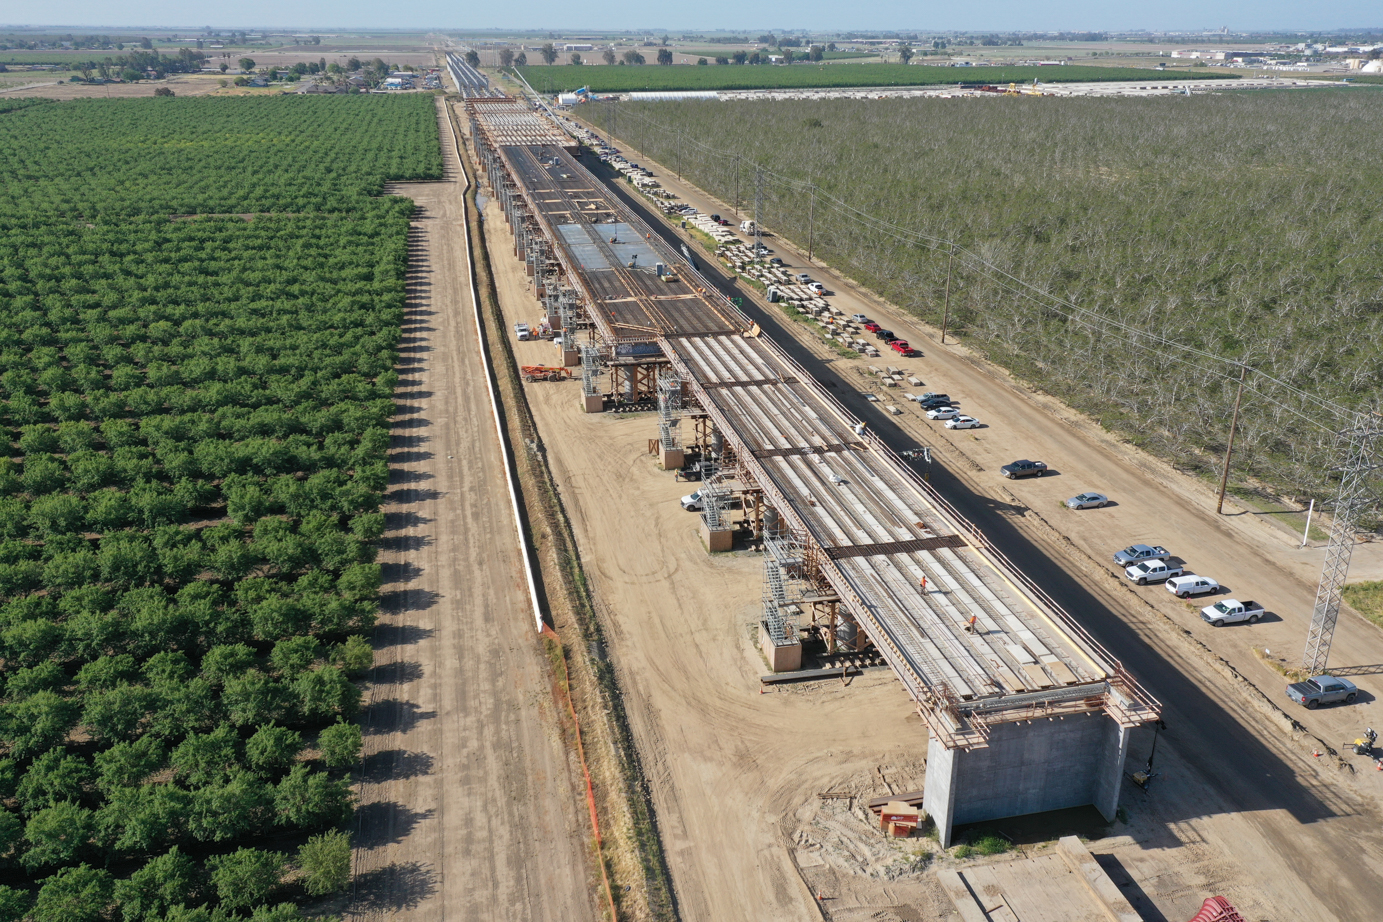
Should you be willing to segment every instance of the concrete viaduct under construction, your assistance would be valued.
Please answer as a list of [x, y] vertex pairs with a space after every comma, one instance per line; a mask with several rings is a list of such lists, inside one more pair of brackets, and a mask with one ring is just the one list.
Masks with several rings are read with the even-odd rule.
[[680, 469], [691, 453], [714, 462], [703, 480], [702, 536], [710, 550], [729, 549], [733, 532], [728, 512], [732, 496], [764, 551], [764, 586], [760, 641], [774, 670], [799, 669], [803, 632], [816, 631], [830, 643], [861, 651], [871, 645], [894, 670], [929, 729], [924, 805], [948, 846], [954, 825], [1090, 804], [1111, 822], [1117, 808], [1130, 729], [1157, 720], [1159, 705], [1088, 633], [795, 362], [579, 163], [580, 145], [555, 122], [520, 99], [482, 98], [465, 101], [476, 151], [553, 327], [563, 331], [564, 362], [580, 366], [586, 412], [633, 407], [658, 410], [657, 450], [666, 469]]

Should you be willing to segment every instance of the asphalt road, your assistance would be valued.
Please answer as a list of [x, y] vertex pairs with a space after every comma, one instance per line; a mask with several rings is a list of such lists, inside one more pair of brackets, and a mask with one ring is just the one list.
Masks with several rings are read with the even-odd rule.
[[[1156, 639], [1135, 627], [1142, 615], [1119, 610], [1116, 600], [1101, 598], [1068, 570], [1067, 564], [1019, 530], [997, 501], [974, 493], [954, 472], [934, 463], [930, 482], [1001, 551], [1016, 563], [1111, 652], [1164, 705], [1165, 743], [1175, 747], [1226, 812], [1249, 815], [1269, 846], [1291, 866], [1329, 869], [1328, 873], [1303, 875], [1321, 905], [1340, 919], [1368, 919], [1383, 900], [1383, 884], [1368, 861], [1360, 861], [1360, 850], [1368, 850], [1376, 861], [1383, 850], [1377, 819], [1349, 811], [1342, 801], [1315, 787], [1312, 776], [1289, 762], [1260, 736], [1262, 728], [1239, 718], [1209, 688], [1192, 678], [1185, 667], [1155, 647]], [[915, 441], [888, 418], [870, 410], [855, 386], [789, 332], [790, 320], [761, 305], [748, 287], [742, 288], [713, 259], [697, 259], [701, 273], [727, 296], [743, 298], [743, 311], [785, 350], [895, 450], [914, 446]], [[619, 174], [588, 156], [585, 163], [633, 210], [675, 247], [684, 241], [645, 200], [634, 194]], [[1270, 821], [1276, 811], [1285, 811], [1294, 823]]]

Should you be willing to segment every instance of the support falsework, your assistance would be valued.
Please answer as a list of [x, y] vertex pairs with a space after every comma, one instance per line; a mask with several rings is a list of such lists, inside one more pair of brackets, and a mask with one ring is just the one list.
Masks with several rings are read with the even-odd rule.
[[[533, 139], [542, 132], [525, 122], [521, 138], [493, 103], [468, 102], [491, 181], [515, 224], [519, 259], [538, 252], [556, 284], [576, 292], [589, 323], [593, 349], [581, 352], [586, 409], [658, 409], [665, 467], [688, 438], [720, 471], [703, 469], [701, 535], [709, 551], [731, 550], [734, 535], [727, 509], [732, 478], [764, 519], [765, 575], [761, 636], [766, 656], [786, 668], [802, 614], [791, 583], [805, 575], [813, 598], [830, 599], [831, 644], [847, 635], [854, 650], [870, 644], [894, 671], [925, 722], [938, 770], [928, 776], [943, 817], [964, 817], [1092, 803], [1103, 809], [1116, 802], [1127, 731], [1156, 719], [1160, 706], [1081, 625], [1045, 593], [769, 337], [758, 334], [746, 317], [581, 164], [572, 145]], [[1064, 749], [1063, 734], [1081, 758], [1051, 772], [1033, 761]], [[677, 428], [679, 412], [694, 405], [696, 432], [710, 431], [710, 446]], [[594, 365], [609, 369], [603, 388], [595, 385]], [[996, 800], [985, 793], [990, 787], [1019, 792]]]
[[763, 541], [764, 554], [763, 617], [760, 627], [761, 648], [773, 672], [791, 671], [801, 667], [802, 645], [798, 625], [803, 597], [808, 584], [805, 578], [805, 565], [801, 545], [789, 534], [764, 534]]
[[657, 388], [659, 424], [660, 463], [663, 470], [678, 471], [684, 467], [684, 453], [679, 434], [682, 410], [682, 383], [675, 375], [666, 371], [659, 376]]

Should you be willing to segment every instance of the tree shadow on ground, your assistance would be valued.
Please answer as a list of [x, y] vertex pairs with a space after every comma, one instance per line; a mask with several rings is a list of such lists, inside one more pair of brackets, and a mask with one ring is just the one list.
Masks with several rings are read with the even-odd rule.
[[418, 503], [438, 500], [444, 495], [441, 491], [422, 488], [404, 488], [387, 492], [384, 497], [384, 502], [388, 504], [396, 504], [400, 505]]
[[399, 646], [412, 646], [435, 635], [435, 629], [411, 624], [400, 625], [381, 625], [376, 633], [375, 650], [381, 650]]
[[394, 613], [419, 612], [432, 608], [441, 598], [440, 594], [432, 590], [402, 588], [381, 593], [379, 599], [382, 610]]
[[414, 483], [434, 479], [434, 475], [428, 471], [407, 470], [395, 468], [390, 470], [389, 481], [391, 485], [396, 484]]
[[436, 711], [423, 709], [413, 702], [390, 698], [371, 703], [364, 708], [364, 719], [365, 735], [372, 736], [384, 734], [409, 732], [423, 721], [433, 719], [437, 716]]
[[404, 510], [385, 512], [386, 530], [389, 533], [397, 532], [408, 528], [414, 528], [433, 523], [433, 519], [422, 515], [416, 512]]
[[422, 821], [435, 815], [435, 810], [415, 811], [400, 803], [388, 801], [379, 801], [365, 804], [358, 808], [356, 816], [359, 826], [355, 844], [359, 848], [374, 848], [402, 841]]
[[413, 909], [435, 894], [437, 889], [436, 876], [431, 866], [413, 862], [391, 864], [359, 875], [355, 880], [355, 897], [351, 911], [352, 916], [378, 913], [391, 914]]
[[417, 551], [432, 545], [433, 541], [432, 536], [399, 534], [385, 537], [378, 542], [380, 550], [407, 552]]
[[379, 685], [387, 683], [397, 685], [409, 684], [422, 678], [424, 671], [422, 664], [414, 661], [397, 661], [377, 665], [371, 671], [369, 680], [372, 684]]
[[360, 771], [361, 780], [371, 783], [383, 783], [389, 781], [426, 776], [432, 774], [434, 763], [433, 756], [425, 752], [418, 752], [399, 749], [391, 749], [374, 753], [364, 758]]
[[381, 565], [381, 573], [383, 585], [390, 585], [409, 582], [417, 579], [422, 574], [423, 570], [415, 564], [409, 561], [400, 561], [396, 562], [386, 562]]
[[[403, 464], [418, 463], [430, 460], [434, 457], [434, 453], [428, 451], [418, 450], [394, 451], [388, 458], [390, 466]], [[390, 501], [386, 495], [386, 502]]]

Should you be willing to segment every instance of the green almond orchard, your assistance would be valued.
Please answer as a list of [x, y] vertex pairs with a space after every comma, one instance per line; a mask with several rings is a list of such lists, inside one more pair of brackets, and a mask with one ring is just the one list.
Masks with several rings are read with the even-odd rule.
[[367, 669], [381, 573], [376, 559], [404, 296], [410, 201], [381, 195], [386, 181], [440, 178], [440, 149], [432, 97], [352, 96], [35, 102], [0, 107], [0, 712], [0, 919], [289, 920], [301, 918], [296, 903], [340, 890], [348, 882], [349, 839], [337, 830], [353, 811], [347, 775], [361, 754], [357, 676]]

